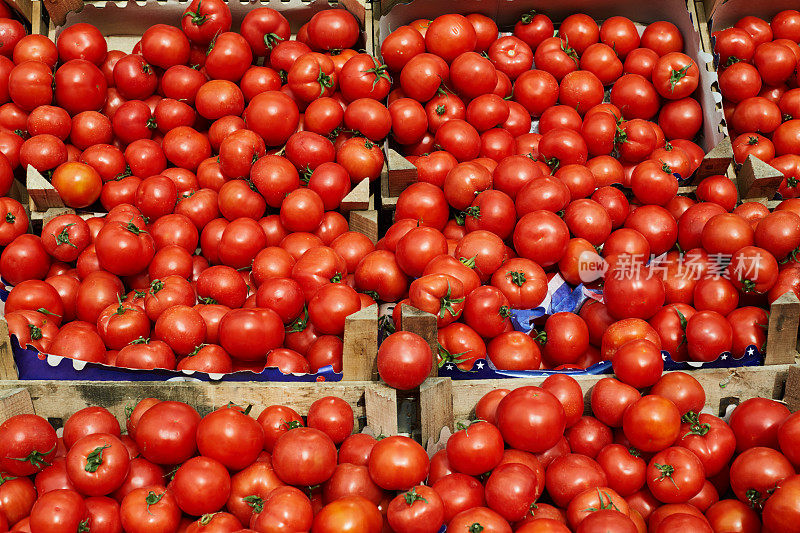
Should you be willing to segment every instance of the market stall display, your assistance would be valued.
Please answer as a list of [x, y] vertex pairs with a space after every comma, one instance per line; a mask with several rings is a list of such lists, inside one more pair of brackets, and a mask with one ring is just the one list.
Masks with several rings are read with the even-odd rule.
[[800, 13], [790, 1], [697, 1], [384, 0], [147, 1], [17, 0], [0, 11], [0, 532], [47, 533], [223, 532], [396, 533], [780, 533], [798, 531], [800, 368], [796, 364], [800, 302], [800, 211], [796, 105], [800, 56]]

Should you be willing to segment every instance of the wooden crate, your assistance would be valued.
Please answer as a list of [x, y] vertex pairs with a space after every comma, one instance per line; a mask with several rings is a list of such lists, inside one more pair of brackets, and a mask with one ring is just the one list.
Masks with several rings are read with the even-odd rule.
[[0, 381], [0, 423], [16, 414], [33, 413], [48, 419], [54, 426], [60, 427], [71, 414], [88, 406], [97, 405], [107, 408], [117, 417], [124, 428], [126, 409], [132, 407], [140, 400], [147, 397], [184, 402], [196, 408], [200, 414], [204, 415], [231, 402], [242, 405], [253, 405], [252, 416], [257, 417], [265, 407], [277, 404], [286, 405], [305, 415], [313, 402], [328, 395], [344, 399], [353, 409], [357, 432], [366, 425], [376, 434], [397, 435], [397, 403], [395, 391], [385, 385], [368, 382], [336, 383], [248, 383], [136, 382]]
[[[732, 159], [732, 150], [729, 141], [725, 144], [727, 133], [721, 106], [721, 95], [712, 89], [717, 81], [713, 62], [707, 62], [707, 27], [705, 41], [700, 30], [702, 18], [698, 15], [695, 1], [699, 2], [702, 12], [702, 0], [681, 0], [674, 2], [665, 1], [642, 4], [635, 1], [599, 0], [591, 4], [590, 14], [599, 20], [615, 15], [624, 15], [635, 21], [671, 20], [682, 27], [686, 40], [688, 53], [702, 66], [701, 79], [702, 90], [698, 98], [703, 107], [704, 120], [703, 133], [705, 140], [702, 147], [708, 152], [700, 167], [695, 174], [694, 181], [716, 174], [726, 174]], [[465, 13], [479, 12], [495, 19], [503, 27], [515, 15], [531, 8], [553, 16], [556, 21], [573, 12], [583, 12], [589, 9], [585, 3], [572, 4], [568, 1], [556, 4], [542, 0], [524, 0], [509, 8], [491, 1], [465, 0], [458, 2], [427, 3], [423, 1], [402, 2], [398, 0], [381, 0], [379, 9], [373, 11], [376, 20], [373, 26], [375, 33], [373, 40], [376, 56], [388, 29], [415, 18], [430, 18], [446, 12]], [[416, 167], [395, 150], [386, 144], [386, 165], [381, 176], [381, 209], [394, 210], [400, 193], [417, 179]], [[394, 19], [390, 13], [396, 9], [400, 11]]]
[[[707, 406], [714, 412], [724, 412], [726, 405], [759, 396], [780, 399], [784, 399], [784, 384], [786, 393], [795, 409], [800, 408], [800, 374], [786, 385], [790, 367], [798, 370], [796, 364], [798, 333], [798, 319], [800, 315], [800, 300], [791, 290], [776, 300], [771, 307], [768, 327], [765, 365], [756, 367], [740, 367], [692, 370], [691, 374], [703, 384], [707, 397]], [[547, 376], [540, 377], [476, 380], [453, 380], [451, 384], [438, 384], [429, 386], [420, 407], [423, 439], [423, 443], [427, 443], [429, 438], [438, 438], [438, 429], [447, 426], [452, 430], [454, 422], [470, 418], [477, 402], [485, 393], [497, 388], [513, 389], [523, 386], [540, 384]], [[414, 321], [406, 322], [405, 305], [402, 322], [404, 330], [417, 333], [430, 342], [436, 343], [436, 319], [434, 315], [411, 308], [409, 312], [415, 316]], [[606, 374], [575, 376], [586, 394], [598, 380], [610, 375]], [[451, 412], [453, 417], [444, 423]]]
[[[300, 20], [295, 12], [299, 6], [301, 11], [316, 11], [331, 7], [343, 7], [352, 13], [365, 28], [365, 50], [372, 50], [372, 4], [370, 0], [266, 0], [259, 2], [247, 2], [232, 0], [229, 4], [234, 15], [234, 25], [240, 23], [245, 11], [257, 4], [270, 7], [284, 13], [291, 24], [294, 32], [305, 20]], [[100, 7], [115, 5], [122, 7], [128, 4], [127, 0], [12, 0], [14, 2], [41, 4], [41, 10], [47, 13], [49, 22], [41, 33], [54, 37], [60, 27], [82, 21], [71, 17], [87, 6]], [[131, 37], [141, 33], [153, 21], [143, 20], [117, 19], [119, 20], [108, 20], [97, 25], [105, 35], [113, 34], [117, 37], [124, 35]], [[189, 0], [144, 0], [152, 8], [159, 9], [167, 4], [179, 4], [188, 5]], [[167, 23], [173, 25], [178, 23], [177, 19]], [[240, 14], [237, 21], [237, 7]]]
[[8, 5], [16, 12], [21, 20], [29, 25], [30, 34], [42, 34], [46, 36], [49, 17], [41, 1], [37, 0], [5, 0]]
[[[120, 49], [129, 53], [145, 29], [155, 23], [179, 24], [180, 15], [189, 2], [185, 0], [151, 0], [141, 3], [122, 1], [117, 2], [101, 0], [92, 1], [74, 0], [16, 0], [33, 4], [38, 11], [46, 10], [49, 14], [49, 20], [39, 32], [48, 35], [54, 42], [63, 28], [81, 22], [94, 24], [109, 41], [109, 49]], [[294, 31], [314, 13], [330, 7], [343, 7], [355, 16], [363, 27], [363, 49], [371, 53], [373, 48], [373, 19], [371, 3], [365, 0], [344, 0], [329, 2], [325, 0], [269, 0], [254, 3], [233, 0], [230, 4], [236, 28], [247, 11], [257, 6], [267, 6], [282, 12], [290, 22]], [[25, 203], [29, 208], [32, 220], [41, 220], [45, 222], [56, 215], [75, 211], [66, 207], [52, 184], [33, 168], [29, 167], [26, 171], [26, 185], [29, 197]], [[378, 239], [377, 213], [373, 213], [375, 200], [371, 194], [368, 179], [360, 183], [343, 199], [340, 210], [349, 220], [352, 229], [366, 235], [375, 243]], [[80, 211], [80, 215], [96, 216], [88, 211]]]
[[[343, 374], [342, 381], [354, 382], [363, 381], [377, 381], [376, 363], [378, 344], [378, 305], [372, 305], [347, 317], [343, 339]], [[0, 384], [6, 380], [17, 380], [19, 377], [6, 321], [0, 318]], [[275, 386], [281, 386], [286, 382], [281, 382]]]
[[[777, 365], [760, 367], [745, 367], [726, 369], [704, 369], [694, 371], [690, 374], [701, 383], [706, 393], [706, 411], [718, 416], [725, 416], [730, 407], [752, 398], [761, 397], [784, 401], [792, 412], [800, 410], [800, 368], [796, 365]], [[440, 431], [428, 430], [429, 439], [423, 441], [430, 453], [440, 449], [453, 430], [455, 422], [475, 419], [474, 409], [479, 400], [488, 392], [502, 388], [513, 390], [525, 386], [539, 386], [546, 377], [508, 379], [452, 381], [448, 387], [439, 387], [429, 402], [434, 407], [426, 412], [431, 415], [441, 412], [452, 412], [452, 419], [442, 424], [442, 416], [426, 421], [432, 428], [439, 424]], [[592, 386], [608, 375], [574, 376], [584, 392], [585, 412], [590, 415], [590, 398]]]

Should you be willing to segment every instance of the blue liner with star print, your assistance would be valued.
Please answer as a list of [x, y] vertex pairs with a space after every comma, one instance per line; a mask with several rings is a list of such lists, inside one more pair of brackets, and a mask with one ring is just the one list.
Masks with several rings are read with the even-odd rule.
[[[549, 282], [547, 296], [539, 307], [528, 310], [512, 310], [510, 319], [515, 330], [529, 334], [535, 329], [534, 321], [543, 316], [563, 312], [577, 313], [587, 300], [592, 299], [602, 302], [602, 291], [587, 287], [581, 284], [573, 289], [557, 274]], [[445, 363], [439, 370], [438, 376], [460, 380], [481, 379], [496, 379], [547, 376], [553, 374], [586, 375], [609, 374], [613, 373], [611, 361], [601, 361], [583, 370], [531, 370], [517, 371], [496, 369], [489, 359], [477, 359], [471, 370], [462, 370], [452, 363]], [[709, 362], [683, 361], [674, 361], [669, 352], [661, 350], [665, 371], [710, 368], [723, 368], [763, 365], [764, 357], [756, 346], [750, 345], [740, 359], [727, 352], [722, 353], [716, 360]]]

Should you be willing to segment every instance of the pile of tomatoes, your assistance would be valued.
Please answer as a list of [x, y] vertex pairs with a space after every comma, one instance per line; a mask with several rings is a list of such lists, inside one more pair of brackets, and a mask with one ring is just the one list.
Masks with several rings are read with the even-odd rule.
[[741, 163], [751, 154], [780, 171], [784, 177], [778, 191], [784, 199], [800, 197], [800, 93], [798, 86], [797, 69], [800, 62], [800, 11], [786, 10], [775, 15], [769, 23], [755, 16], [745, 16], [732, 27], [714, 33], [714, 50], [718, 60], [719, 82], [728, 128], [733, 139], [734, 152], [737, 163]]
[[[35, 533], [90, 531], [97, 533], [180, 532], [194, 533], [304, 531], [339, 533], [346, 531], [381, 532], [386, 514], [399, 531], [407, 531], [414, 518], [403, 497], [394, 494], [424, 481], [428, 471], [428, 456], [420, 445], [406, 436], [392, 436], [379, 440], [365, 433], [353, 434], [354, 414], [348, 402], [336, 397], [323, 397], [312, 404], [305, 419], [289, 406], [271, 405], [252, 418], [247, 410], [231, 404], [201, 417], [192, 406], [181, 402], [145, 398], [129, 411], [124, 435], [115, 416], [103, 407], [87, 407], [67, 418], [60, 438], [46, 420], [35, 415], [15, 415], [0, 426], [0, 531], [25, 531]], [[364, 529], [351, 529], [355, 523]]]
[[[545, 14], [525, 14], [508, 35], [482, 14], [443, 15], [431, 21], [420, 20], [394, 30], [381, 44], [382, 57], [396, 81], [388, 98], [394, 144], [417, 167], [418, 181], [399, 194], [393, 224], [363, 264], [375, 264], [386, 275], [363, 287], [375, 291], [381, 300], [405, 303], [437, 315], [441, 363], [452, 362], [465, 371], [486, 356], [500, 370], [584, 368], [609, 360], [638, 387], [652, 385], [663, 369], [661, 349], [677, 361], [711, 362], [727, 351], [737, 358], [765, 348], [769, 304], [800, 285], [796, 256], [800, 240], [800, 202], [788, 198], [772, 212], [756, 201], [739, 204], [736, 184], [722, 174], [704, 177], [691, 195], [678, 194], [680, 181], [691, 179], [705, 154], [695, 141], [704, 119], [698, 100], [700, 66], [685, 53], [681, 32], [670, 22], [652, 22], [641, 31], [625, 17], [612, 17], [599, 24], [583, 13], [563, 19], [554, 38], [554, 24]], [[585, 305], [537, 319], [516, 332], [513, 319], [547, 302], [561, 283], [591, 296]]]
[[116, 418], [103, 407], [87, 407], [68, 418], [60, 438], [46, 420], [34, 415], [17, 415], [0, 426], [0, 531], [128, 533], [145, 532], [271, 532], [275, 531], [437, 533], [444, 524], [450, 532], [521, 533], [657, 533], [692, 532], [781, 533], [794, 530], [798, 516], [800, 416], [776, 401], [755, 397], [736, 406], [728, 421], [704, 412], [705, 391], [691, 375], [678, 372], [664, 375], [646, 396], [611, 377], [600, 380], [590, 393], [593, 416], [584, 416], [583, 392], [575, 379], [563, 374], [552, 375], [539, 386], [493, 390], [475, 406], [476, 421], [460, 427], [431, 458], [419, 444], [405, 436], [373, 437], [365, 433], [353, 434], [353, 410], [342, 398], [326, 397], [313, 402], [305, 419], [288, 406], [272, 405], [251, 418], [249, 410], [230, 404], [201, 417], [192, 406], [179, 402], [144, 398], [129, 412], [124, 435]]
[[371, 56], [354, 50], [362, 34], [357, 19], [343, 8], [318, 11], [290, 40], [290, 22], [278, 11], [264, 6], [249, 10], [237, 32], [231, 31], [232, 16], [222, 0], [195, 0], [174, 27], [162, 24], [147, 28], [132, 54], [109, 50], [99, 29], [82, 22], [63, 29], [54, 43], [42, 35], [26, 35], [18, 21], [0, 19], [0, 193], [8, 194], [15, 170], [31, 166], [50, 179], [66, 206], [108, 212], [103, 216], [60, 215], [45, 223], [40, 236], [26, 233], [30, 227], [22, 205], [11, 197], [0, 198], [0, 275], [13, 286], [4, 309], [11, 333], [39, 351], [80, 360], [139, 369], [163, 368], [219, 373], [277, 367], [285, 373], [316, 372], [327, 364], [340, 373], [345, 317], [375, 302], [361, 288], [361, 278], [380, 275], [366, 267], [354, 276], [361, 259], [375, 248], [364, 234], [351, 231], [339, 205], [354, 185], [377, 178], [385, 160], [377, 143], [389, 133], [390, 117], [384, 102], [390, 87], [385, 68]]
[[[734, 409], [728, 421], [704, 412], [705, 393], [700, 383], [688, 374], [677, 372], [664, 375], [646, 396], [611, 377], [600, 380], [589, 393], [593, 416], [584, 416], [584, 396], [577, 381], [561, 373], [548, 377], [540, 387], [528, 386], [513, 390], [497, 389], [485, 395], [475, 407], [476, 421], [456, 432], [431, 459], [428, 482], [442, 498], [449, 531], [540, 533], [673, 533], [679, 531], [695, 533], [773, 533], [797, 530], [800, 477], [795, 474], [800, 462], [797, 452], [800, 418], [779, 402], [762, 398], [746, 400]], [[476, 522], [484, 529], [468, 529]]]

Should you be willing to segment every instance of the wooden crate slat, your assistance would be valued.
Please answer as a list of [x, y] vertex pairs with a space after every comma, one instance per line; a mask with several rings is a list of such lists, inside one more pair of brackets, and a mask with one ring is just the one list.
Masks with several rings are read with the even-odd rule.
[[698, 182], [707, 177], [713, 175], [725, 175], [729, 166], [733, 161], [733, 151], [730, 139], [726, 138], [714, 147], [709, 153], [705, 155], [700, 165], [695, 173], [694, 182]]
[[379, 238], [378, 217], [378, 212], [374, 210], [358, 210], [349, 212], [349, 222], [350, 230], [361, 233], [369, 238], [373, 243], [377, 243]]
[[364, 179], [355, 186], [341, 201], [341, 211], [365, 210], [370, 209], [370, 198], [369, 181], [368, 179]]
[[398, 152], [395, 149], [387, 148], [388, 172], [388, 192], [390, 196], [398, 196], [406, 188], [417, 181], [417, 168]]
[[738, 187], [740, 199], [744, 202], [750, 200], [761, 198], [772, 199], [775, 195], [781, 182], [784, 178], [783, 174], [771, 166], [750, 154], [742, 165], [738, 175]]
[[[702, 369], [688, 372], [702, 384], [706, 393], [706, 406], [716, 415], [723, 413], [726, 406], [730, 404], [737, 404], [746, 399], [757, 397], [764, 397], [783, 400], [783, 392], [789, 372], [790, 364], [756, 367], [742, 367], [726, 369]], [[474, 407], [484, 394], [499, 388], [514, 389], [525, 386], [541, 384], [545, 377], [527, 378], [453, 381], [453, 413], [455, 422], [474, 418]], [[584, 391], [588, 413], [590, 389], [600, 380], [612, 376], [606, 375], [574, 376]]]
[[800, 300], [793, 291], [788, 291], [777, 299], [770, 307], [770, 313], [768, 326], [765, 365], [772, 365], [793, 364], [795, 360], [798, 331], [798, 324], [800, 320]]
[[372, 381], [377, 379], [378, 322], [378, 306], [375, 304], [350, 315], [346, 318], [344, 338], [343, 357], [343, 379], [347, 381]]
[[0, 424], [4, 423], [5, 421], [14, 416], [22, 414], [35, 414], [33, 403], [29, 392], [23, 388], [12, 388], [0, 392]]
[[442, 429], [446, 427], [452, 430], [454, 421], [453, 410], [453, 382], [448, 378], [428, 378], [420, 387], [419, 405], [421, 426], [421, 441], [424, 447], [432, 439], [437, 439]]
[[[67, 381], [0, 381], [0, 395], [22, 389], [29, 394], [35, 413], [54, 422], [64, 422], [72, 413], [91, 405], [99, 405], [108, 408], [123, 425], [126, 419], [126, 409], [133, 406], [140, 400], [147, 397], [184, 402], [194, 407], [202, 415], [233, 402], [242, 405], [254, 405], [250, 415], [257, 417], [267, 406], [280, 404], [289, 406], [306, 415], [311, 404], [318, 399], [327, 396], [334, 396], [344, 399], [353, 409], [356, 420], [365, 417], [367, 426], [391, 429], [392, 415], [396, 420], [395, 395], [394, 390], [384, 385], [370, 382], [263, 383], [251, 382], [232, 383], [162, 382], [89, 382]], [[371, 390], [369, 401], [365, 397], [367, 388]]]
[[792, 412], [800, 410], [800, 366], [794, 365], [789, 369], [785, 387], [784, 401]]
[[375, 435], [384, 435], [389, 436], [398, 434], [398, 407], [396, 393], [393, 389], [379, 384], [371, 384], [365, 388], [364, 396], [366, 417], [368, 421], [368, 425], [373, 431]]
[[18, 376], [9, 334], [8, 325], [4, 319], [0, 319], [0, 380], [16, 380]]

